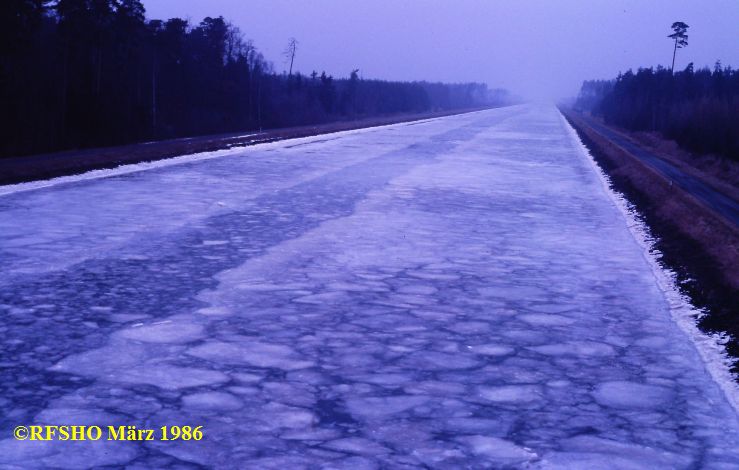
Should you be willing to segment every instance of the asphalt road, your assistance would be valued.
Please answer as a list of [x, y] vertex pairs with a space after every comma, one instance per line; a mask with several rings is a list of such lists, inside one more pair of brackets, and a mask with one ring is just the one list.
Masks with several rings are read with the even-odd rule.
[[637, 158], [712, 209], [734, 225], [739, 227], [739, 202], [695, 177], [685, 173], [671, 163], [631, 141], [613, 130], [591, 119], [585, 118], [589, 126], [599, 133]]
[[[0, 196], [0, 468], [83, 468], [120, 465], [129, 468], [502, 468], [729, 468], [739, 466], [739, 419], [722, 385], [708, 370], [721, 366], [705, 358], [672, 317], [683, 305], [665, 289], [646, 249], [639, 244], [571, 129], [553, 106], [525, 105], [411, 123], [264, 144], [213, 156], [175, 160], [14, 189]], [[79, 442], [15, 440], [14, 428], [35, 425], [100, 425], [105, 439]], [[109, 441], [108, 425], [154, 429], [153, 441]], [[161, 426], [201, 426], [204, 440], [162, 440]]]

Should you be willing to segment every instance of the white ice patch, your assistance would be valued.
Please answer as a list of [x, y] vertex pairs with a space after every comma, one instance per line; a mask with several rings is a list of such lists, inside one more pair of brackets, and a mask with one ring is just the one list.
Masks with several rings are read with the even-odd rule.
[[119, 314], [112, 314], [107, 317], [107, 319], [113, 322], [122, 323], [126, 323], [149, 318], [151, 316], [144, 314], [135, 314], [121, 313]]
[[202, 246], [215, 246], [224, 245], [229, 243], [228, 240], [206, 240], [202, 241]]
[[593, 395], [597, 402], [606, 406], [620, 408], [650, 408], [666, 404], [670, 401], [674, 394], [671, 390], [663, 387], [642, 384], [633, 382], [623, 381], [612, 381], [603, 383], [598, 385], [593, 393]]
[[473, 453], [483, 458], [506, 464], [522, 464], [535, 458], [536, 454], [530, 450], [503, 439], [487, 436], [478, 435], [460, 438], [457, 440], [468, 445]]
[[420, 279], [435, 281], [454, 281], [459, 279], [461, 277], [459, 275], [451, 273], [444, 273], [424, 271], [407, 271], [407, 275]]
[[230, 316], [234, 314], [232, 311], [225, 307], [217, 306], [209, 307], [202, 308], [197, 310], [197, 314], [198, 313], [205, 316], [220, 317]]
[[431, 370], [460, 369], [466, 369], [476, 367], [482, 362], [469, 354], [465, 355], [461, 353], [445, 353], [434, 351], [419, 351], [409, 354], [407, 362], [413, 366]]
[[638, 340], [634, 344], [642, 347], [658, 349], [663, 347], [669, 343], [668, 339], [660, 336], [647, 336]]
[[189, 349], [186, 353], [192, 356], [220, 363], [231, 364], [245, 364], [263, 368], [278, 368], [288, 370], [301, 369], [314, 366], [314, 362], [301, 359], [299, 355], [291, 348], [284, 345], [261, 342], [249, 337], [244, 337], [238, 342], [220, 342], [214, 341]]
[[311, 412], [303, 408], [288, 406], [281, 403], [272, 402], [260, 408], [260, 416], [264, 423], [275, 430], [292, 429], [302, 429], [312, 427], [317, 422], [317, 417]]
[[517, 316], [517, 318], [535, 326], [558, 326], [569, 325], [575, 322], [575, 320], [564, 316], [553, 314], [522, 314]]
[[364, 438], [354, 437], [334, 440], [326, 443], [324, 447], [342, 452], [357, 454], [362, 454], [376, 456], [388, 453], [389, 449], [373, 441]]
[[439, 397], [446, 396], [451, 396], [464, 395], [467, 388], [466, 385], [455, 382], [431, 381], [422, 381], [420, 382], [416, 382], [406, 386], [404, 389], [407, 393], [416, 394], [421, 394]]
[[264, 378], [260, 375], [251, 373], [233, 373], [232, 376], [234, 379], [240, 382], [250, 384], [258, 382]]
[[467, 417], [457, 417], [446, 420], [444, 427], [458, 434], [475, 433], [479, 433], [484, 432], [488, 434], [505, 435], [509, 426], [497, 419]]
[[410, 284], [410, 285], [403, 286], [397, 289], [397, 292], [404, 294], [427, 295], [431, 295], [437, 292], [437, 289], [431, 286]]
[[515, 351], [515, 349], [509, 346], [505, 346], [496, 344], [486, 344], [482, 345], [467, 346], [471, 352], [477, 354], [493, 356], [503, 356], [513, 354]]
[[221, 384], [230, 380], [228, 376], [220, 372], [204, 369], [200, 369], [188, 367], [179, 367], [160, 364], [162, 365], [145, 365], [119, 371], [107, 377], [109, 380], [122, 383], [139, 384], [147, 384], [152, 385], [169, 390], [176, 390], [184, 388]]
[[316, 305], [337, 303], [342, 301], [346, 299], [346, 293], [342, 291], [335, 291], [333, 292], [328, 292], [301, 296], [293, 299], [294, 302], [310, 304], [318, 304]]
[[615, 354], [614, 348], [609, 345], [603, 343], [582, 341], [573, 341], [565, 343], [552, 344], [527, 348], [533, 351], [546, 355], [558, 356], [561, 355], [588, 356], [609, 356]]
[[203, 325], [178, 320], [156, 323], [128, 328], [117, 332], [116, 335], [131, 340], [154, 343], [186, 343], [198, 340], [205, 336]]
[[148, 358], [147, 350], [142, 346], [133, 344], [119, 347], [115, 345], [108, 346], [72, 355], [66, 357], [50, 368], [51, 371], [68, 373], [95, 377], [113, 375], [118, 371], [127, 369], [144, 361]]
[[483, 386], [478, 388], [478, 395], [483, 399], [494, 402], [507, 403], [526, 403], [536, 401], [542, 398], [540, 387], [532, 385], [506, 385], [502, 386]]
[[243, 407], [242, 402], [232, 394], [221, 392], [203, 392], [187, 395], [182, 398], [183, 404], [186, 409], [190, 409], [206, 411], [230, 411], [237, 410]]
[[669, 452], [659, 448], [652, 448], [640, 445], [583, 435], [564, 440], [559, 443], [564, 452], [557, 452], [546, 454], [541, 462], [541, 468], [546, 469], [578, 470], [643, 469], [672, 468], [689, 468], [692, 460], [688, 457]]

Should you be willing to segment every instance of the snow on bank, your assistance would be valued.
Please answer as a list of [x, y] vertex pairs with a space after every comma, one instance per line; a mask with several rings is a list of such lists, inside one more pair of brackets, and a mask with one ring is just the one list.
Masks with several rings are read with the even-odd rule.
[[680, 292], [674, 272], [660, 265], [658, 261], [660, 253], [654, 246], [654, 241], [647, 226], [635, 216], [635, 208], [622, 194], [612, 189], [610, 179], [595, 161], [590, 152], [568, 121], [560, 114], [563, 124], [568, 131], [575, 147], [579, 149], [592, 166], [603, 185], [604, 189], [626, 219], [628, 228], [643, 250], [643, 255], [647, 261], [657, 282], [664, 295], [673, 319], [694, 345], [703, 361], [706, 369], [722, 390], [733, 409], [739, 414], [739, 388], [736, 377], [731, 373], [732, 360], [728, 355], [725, 348], [727, 337], [723, 334], [708, 334], [701, 331], [697, 326], [696, 320], [701, 318], [705, 313], [693, 306], [685, 295]]
[[[0, 196], [50, 187], [63, 184], [117, 176], [182, 164], [218, 158], [255, 151], [272, 149], [283, 145], [285, 140], [289, 140], [291, 144], [298, 144], [309, 143], [327, 136], [344, 136], [360, 134], [394, 126], [402, 126], [435, 121], [443, 117], [436, 117], [411, 121], [326, 133], [312, 136], [278, 140], [273, 142], [256, 143], [247, 147], [230, 147], [225, 149], [191, 154], [159, 160], [121, 165], [115, 168], [91, 170], [78, 174], [57, 177], [48, 179], [0, 186]], [[466, 114], [476, 114], [484, 111], [471, 112]], [[257, 134], [247, 134], [241, 137]]]

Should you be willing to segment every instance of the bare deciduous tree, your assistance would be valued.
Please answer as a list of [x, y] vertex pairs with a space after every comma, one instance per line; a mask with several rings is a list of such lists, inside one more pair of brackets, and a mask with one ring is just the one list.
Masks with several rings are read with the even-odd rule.
[[288, 44], [283, 54], [286, 58], [286, 62], [288, 60], [290, 61], [289, 74], [287, 75], [291, 76], [292, 72], [293, 64], [295, 56], [297, 50], [298, 42], [293, 36], [288, 40]]

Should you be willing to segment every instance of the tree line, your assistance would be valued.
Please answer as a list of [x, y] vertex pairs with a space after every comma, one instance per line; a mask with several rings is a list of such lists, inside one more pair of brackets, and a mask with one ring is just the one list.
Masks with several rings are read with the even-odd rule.
[[739, 162], [739, 71], [726, 67], [717, 62], [712, 70], [706, 67], [696, 70], [691, 62], [683, 71], [673, 72], [663, 67], [651, 68], [641, 68], [635, 73], [630, 70], [620, 75], [614, 80], [584, 81], [574, 107], [602, 116], [607, 123], [614, 124], [633, 131], [657, 131], [693, 152], [718, 154]]
[[417, 82], [397, 82], [361, 79], [356, 69], [345, 78], [335, 78], [325, 73], [278, 73], [237, 27], [221, 17], [207, 17], [197, 24], [178, 18], [166, 20], [146, 19], [144, 5], [138, 0], [5, 0], [0, 3], [0, 95], [3, 116], [0, 157], [188, 136], [311, 124], [383, 114], [424, 112], [490, 105], [507, 99], [506, 93], [480, 83], [448, 84]]

